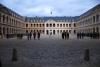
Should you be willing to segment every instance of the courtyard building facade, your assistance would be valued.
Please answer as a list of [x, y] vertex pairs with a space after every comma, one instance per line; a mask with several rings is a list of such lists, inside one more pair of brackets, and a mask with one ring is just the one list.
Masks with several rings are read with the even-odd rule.
[[1, 4], [0, 5], [0, 37], [5, 37], [5, 35], [10, 34], [12, 35], [20, 33], [24, 33], [25, 28], [25, 24], [23, 20], [23, 17], [16, 13], [10, 9], [6, 7]]
[[100, 4], [98, 4], [98, 5], [89, 10], [83, 14], [81, 15], [80, 16], [77, 22], [76, 23], [77, 26], [76, 27], [77, 33], [91, 33], [96, 32], [100, 34]]
[[0, 5], [0, 37], [4, 37], [8, 34], [12, 34], [11, 35], [23, 33], [24, 34], [31, 32], [35, 32], [33, 31], [37, 32], [38, 31], [42, 33], [40, 34], [51, 35], [61, 35], [62, 32], [65, 31], [71, 34], [81, 33], [81, 32], [85, 33], [89, 33], [98, 32], [100, 35], [100, 4], [99, 4], [86, 12], [83, 14], [82, 15], [73, 17], [63, 16], [59, 17], [61, 16], [56, 16], [52, 17], [52, 16], [41, 17], [35, 16], [37, 17], [28, 17], [22, 16], [15, 12], [5, 6], [1, 4]]
[[34, 32], [35, 30], [35, 32], [39, 31], [44, 34], [47, 35], [59, 35], [60, 33], [60, 36], [62, 32], [65, 31], [71, 33], [75, 33], [76, 30], [74, 29], [75, 27], [76, 20], [78, 19], [77, 15], [76, 17], [68, 17], [64, 16], [66, 17], [27, 17], [25, 18], [26, 26], [26, 30], [27, 28], [26, 33], [29, 32]]

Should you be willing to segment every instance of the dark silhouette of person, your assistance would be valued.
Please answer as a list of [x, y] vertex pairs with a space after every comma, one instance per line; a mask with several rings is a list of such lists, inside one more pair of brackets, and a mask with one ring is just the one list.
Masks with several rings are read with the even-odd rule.
[[62, 33], [62, 39], [64, 39], [64, 37], [65, 33], [63, 31]]
[[37, 32], [37, 37], [39, 41], [40, 39], [40, 32]]
[[68, 32], [64, 32], [65, 39], [64, 37], [65, 41], [67, 39], [69, 39], [69, 33]]
[[36, 32], [34, 30], [33, 35], [35, 41], [36, 36]]
[[69, 39], [69, 33], [67, 31], [67, 39]]
[[1, 58], [0, 60], [0, 67], [2, 67]]

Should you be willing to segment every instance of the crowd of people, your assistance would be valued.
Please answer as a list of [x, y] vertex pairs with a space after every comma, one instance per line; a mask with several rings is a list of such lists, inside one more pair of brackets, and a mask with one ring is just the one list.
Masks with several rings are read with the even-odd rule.
[[30, 32], [28, 33], [27, 34], [27, 39], [30, 40], [31, 40], [33, 34], [34, 41], [37, 37], [38, 40], [40, 40], [40, 32], [32, 32], [34, 33]]
[[[38, 30], [37, 32], [33, 31], [35, 32], [29, 32], [25, 34], [21, 33], [17, 34], [6, 34], [6, 36], [3, 36], [4, 37], [8, 38], [6, 39], [17, 37], [17, 39], [24, 39], [22, 38], [26, 35], [28, 40], [31, 40], [33, 36], [34, 40], [37, 39], [39, 40], [41, 35], [39, 34], [41, 34]], [[83, 39], [84, 37], [88, 37], [92, 39], [99, 39], [100, 37], [100, 36], [99, 32], [87, 33], [81, 33], [83, 32], [79, 33], [76, 34], [78, 40], [79, 39]], [[65, 31], [64, 31], [61, 33], [62, 39], [66, 39], [64, 40], [69, 39], [69, 33]], [[0, 34], [0, 38], [2, 38], [2, 36], [1, 32]], [[50, 33], [50, 35], [51, 35], [51, 34]]]
[[85, 37], [90, 37], [92, 39], [99, 39], [100, 38], [100, 34], [96, 32], [92, 32], [94, 33], [77, 33], [77, 38], [79, 39], [83, 39]]
[[62, 31], [62, 39], [66, 39], [64, 40], [69, 39], [69, 33], [64, 31], [63, 33]]

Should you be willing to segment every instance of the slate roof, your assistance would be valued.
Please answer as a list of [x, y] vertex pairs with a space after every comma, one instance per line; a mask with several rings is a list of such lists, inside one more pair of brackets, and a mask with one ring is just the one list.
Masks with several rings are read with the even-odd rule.
[[18, 18], [19, 16], [19, 20], [20, 19], [24, 17], [22, 16], [8, 8], [2, 4], [0, 2], [0, 11], [7, 14]]
[[94, 13], [96, 9], [100, 9], [100, 4], [97, 5], [86, 12], [79, 16], [82, 17], [86, 17], [91, 15], [92, 13], [93, 15], [93, 11]]
[[35, 21], [39, 22], [40, 21], [45, 22], [49, 20], [52, 20], [56, 22], [76, 22], [78, 18], [78, 16], [74, 17], [66, 17], [68, 16], [61, 17], [57, 16], [53, 17], [47, 17], [49, 16], [45, 17], [25, 17], [25, 21], [28, 22], [37, 22]]

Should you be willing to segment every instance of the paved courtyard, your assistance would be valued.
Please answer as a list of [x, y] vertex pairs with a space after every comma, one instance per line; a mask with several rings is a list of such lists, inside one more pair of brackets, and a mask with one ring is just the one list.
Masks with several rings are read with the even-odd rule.
[[[46, 37], [42, 36], [40, 40], [36, 40], [32, 39], [33, 40], [27, 40], [25, 36], [25, 38], [21, 40], [19, 39], [17, 40], [16, 38], [8, 39], [9, 40], [5, 39], [0, 39], [0, 58], [2, 62], [2, 67], [100, 67], [100, 40], [89, 39], [87, 38], [80, 40], [82, 39], [71, 38], [67, 40], [63, 40], [60, 38], [58, 38], [51, 36]], [[90, 61], [88, 62], [84, 61], [84, 50], [88, 48], [90, 51]], [[18, 61], [14, 62], [11, 61], [12, 57], [12, 52], [13, 48], [16, 48], [17, 50]]]

